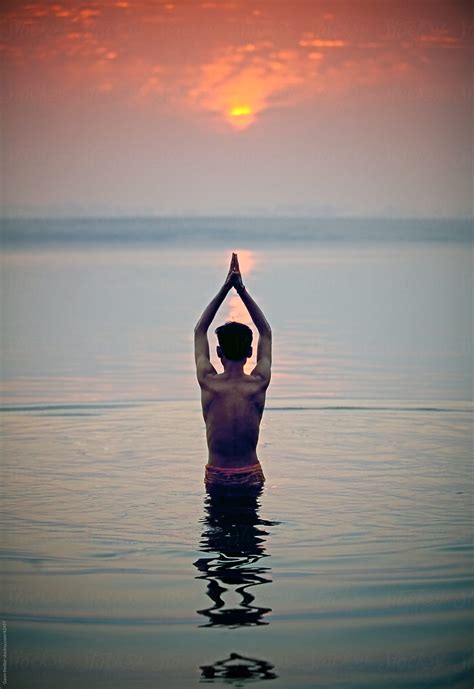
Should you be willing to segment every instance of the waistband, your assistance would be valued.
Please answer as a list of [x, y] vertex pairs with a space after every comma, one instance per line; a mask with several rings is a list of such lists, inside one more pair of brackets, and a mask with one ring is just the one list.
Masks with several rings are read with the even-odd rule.
[[260, 462], [252, 465], [241, 467], [218, 467], [210, 465], [206, 465], [205, 470], [205, 483], [208, 485], [213, 484], [241, 486], [251, 486], [262, 485], [265, 479]]
[[261, 464], [258, 461], [256, 464], [239, 467], [221, 467], [207, 464], [205, 467], [206, 472], [213, 473], [229, 475], [235, 475], [249, 473], [255, 473], [262, 470]]

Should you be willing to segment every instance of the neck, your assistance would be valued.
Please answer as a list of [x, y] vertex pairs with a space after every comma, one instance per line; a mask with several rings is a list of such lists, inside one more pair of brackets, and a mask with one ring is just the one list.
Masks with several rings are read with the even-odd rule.
[[246, 360], [235, 361], [224, 359], [222, 362], [225, 372], [231, 375], [238, 375], [243, 373], [243, 368]]

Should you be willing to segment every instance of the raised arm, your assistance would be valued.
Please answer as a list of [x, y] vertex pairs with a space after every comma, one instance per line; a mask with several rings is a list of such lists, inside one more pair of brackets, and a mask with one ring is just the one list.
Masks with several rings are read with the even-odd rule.
[[259, 377], [268, 385], [270, 381], [271, 374], [272, 352], [272, 333], [271, 328], [262, 311], [253, 298], [252, 298], [243, 284], [237, 260], [236, 267], [238, 268], [233, 273], [231, 278], [233, 282], [234, 286], [247, 309], [253, 322], [257, 329], [259, 334], [259, 339], [257, 351], [257, 362], [256, 366], [250, 374]]
[[213, 375], [217, 373], [210, 361], [210, 353], [207, 332], [217, 312], [233, 285], [233, 278], [235, 262], [235, 254], [233, 254], [228, 275], [224, 284], [214, 298], [212, 299], [203, 312], [194, 329], [194, 342], [196, 369], [198, 381], [202, 385], [207, 375]]

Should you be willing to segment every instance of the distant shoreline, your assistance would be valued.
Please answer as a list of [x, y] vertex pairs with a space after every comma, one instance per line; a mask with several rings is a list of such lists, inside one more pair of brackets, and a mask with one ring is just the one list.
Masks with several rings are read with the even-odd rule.
[[349, 242], [353, 243], [382, 242], [471, 242], [473, 238], [473, 224], [470, 218], [371, 218], [350, 217], [329, 218], [307, 217], [210, 216], [161, 216], [157, 217], [121, 217], [31, 218], [9, 217], [2, 220], [2, 243], [3, 247], [62, 245], [96, 243], [134, 245], [153, 244], [175, 244], [181, 242], [192, 245], [207, 243], [218, 244], [231, 241], [234, 246], [244, 243], [259, 244], [297, 242]]

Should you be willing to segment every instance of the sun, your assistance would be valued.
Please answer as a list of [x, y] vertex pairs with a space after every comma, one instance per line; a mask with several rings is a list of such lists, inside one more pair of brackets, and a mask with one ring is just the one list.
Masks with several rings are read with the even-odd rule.
[[249, 105], [239, 105], [231, 107], [227, 112], [226, 117], [227, 121], [236, 129], [244, 129], [251, 125], [255, 120], [255, 114]]
[[239, 117], [252, 114], [251, 113], [251, 108], [248, 106], [238, 106], [231, 109], [230, 114], [233, 117]]

